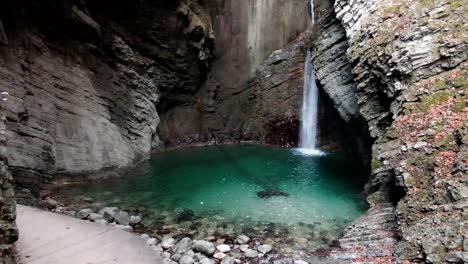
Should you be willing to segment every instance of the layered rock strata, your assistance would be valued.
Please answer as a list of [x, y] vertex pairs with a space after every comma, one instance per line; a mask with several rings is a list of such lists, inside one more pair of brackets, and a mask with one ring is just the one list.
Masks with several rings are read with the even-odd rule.
[[15, 249], [14, 244], [18, 239], [18, 231], [15, 223], [16, 215], [16, 206], [14, 194], [13, 178], [8, 168], [7, 151], [5, 144], [7, 139], [5, 133], [5, 113], [2, 105], [5, 103], [7, 98], [3, 94], [0, 103], [0, 263], [5, 264], [12, 264], [16, 263]]
[[[239, 2], [234, 0], [220, 1], [211, 0], [206, 3], [209, 7], [216, 40], [216, 57], [208, 79], [198, 92], [189, 97], [173, 92], [170, 97], [162, 97], [161, 104], [168, 107], [160, 107], [161, 121], [159, 135], [167, 146], [171, 146], [215, 141], [222, 142], [240, 140], [245, 120], [252, 108], [248, 96], [253, 92], [250, 83], [257, 75], [257, 71], [272, 52], [281, 49], [294, 40], [309, 26], [309, 2], [305, 0], [279, 0], [273, 1], [265, 0], [243, 1]], [[282, 97], [273, 102], [283, 106]], [[280, 88], [277, 93], [272, 89], [271, 94], [281, 94]], [[290, 111], [292, 106], [287, 106], [286, 112]], [[289, 104], [297, 104], [295, 101]]]
[[177, 90], [194, 92], [206, 77], [212, 55], [214, 39], [209, 16], [203, 6], [185, 1], [161, 1], [157, 3], [125, 1], [90, 2], [87, 6], [86, 1], [68, 2], [46, 1], [40, 4], [33, 1], [11, 2], [2, 7], [1, 18], [5, 35], [1, 33], [0, 60], [0, 87], [10, 93], [10, 99], [5, 104], [10, 167], [18, 185], [36, 191], [45, 180], [53, 175], [82, 175], [100, 171], [112, 171], [129, 165], [145, 156], [160, 143], [156, 130], [159, 120], [156, 106], [161, 93]]
[[[354, 1], [340, 0], [335, 2], [335, 10], [346, 31], [349, 43], [348, 57], [353, 67], [354, 79], [357, 84], [357, 96], [361, 114], [368, 123], [370, 133], [375, 142], [373, 146], [372, 177], [367, 189], [371, 193], [391, 181], [393, 193], [390, 200], [397, 203], [398, 241], [394, 248], [389, 250], [384, 262], [378, 254], [370, 254], [365, 259], [366, 263], [463, 263], [467, 261], [468, 253], [466, 232], [467, 184], [466, 176], [467, 160], [467, 121], [468, 116], [467, 99], [467, 64], [466, 5], [461, 1], [452, 0], [430, 1]], [[368, 199], [374, 207], [387, 204], [389, 200], [375, 192]], [[360, 248], [355, 248], [354, 255], [347, 255], [348, 260], [361, 263], [363, 259], [359, 257]]]

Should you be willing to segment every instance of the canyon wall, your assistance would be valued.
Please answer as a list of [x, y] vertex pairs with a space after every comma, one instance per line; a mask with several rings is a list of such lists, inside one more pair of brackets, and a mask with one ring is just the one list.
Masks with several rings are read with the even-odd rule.
[[18, 230], [15, 223], [16, 215], [16, 204], [14, 195], [13, 178], [8, 168], [7, 149], [5, 143], [7, 139], [5, 133], [5, 113], [3, 107], [3, 105], [8, 98], [2, 95], [0, 102], [0, 263], [5, 264], [12, 264], [16, 263], [16, 254], [14, 244], [18, 239]]
[[[158, 133], [167, 146], [173, 146], [201, 142], [237, 140], [241, 137], [246, 117], [252, 108], [248, 101], [248, 97], [252, 90], [250, 83], [254, 78], [258, 69], [273, 51], [283, 48], [288, 43], [296, 39], [309, 26], [309, 2], [305, 0], [251, 0], [245, 1], [223, 0], [210, 0], [209, 4], [216, 41], [216, 57], [208, 79], [198, 92], [191, 97], [185, 97], [174, 93], [161, 98], [161, 125]], [[298, 103], [294, 102], [289, 108], [293, 107]], [[282, 102], [280, 97], [276, 102]]]
[[[361, 114], [367, 123], [374, 142], [372, 150], [372, 178], [366, 189], [370, 194], [368, 200], [377, 214], [351, 227], [342, 241], [342, 250], [335, 257], [356, 262], [385, 263], [463, 263], [468, 261], [468, 253], [466, 231], [466, 213], [468, 197], [467, 166], [468, 117], [467, 98], [467, 55], [466, 5], [463, 1], [451, 0], [417, 1], [358, 1], [338, 0], [335, 4], [335, 11], [345, 29], [349, 44], [347, 55], [353, 69], [357, 100]], [[373, 231], [373, 236], [367, 235], [369, 226], [397, 225], [398, 234], [394, 234], [388, 229]], [[393, 214], [389, 202], [396, 203], [396, 219], [392, 220]], [[367, 238], [381, 240], [361, 241], [364, 233]]]
[[190, 94], [204, 81], [210, 66], [214, 40], [209, 15], [202, 6], [183, 1], [135, 2], [123, 0], [93, 2], [86, 5], [84, 1], [47, 1], [39, 3], [32, 1], [12, 1], [2, 4], [0, 19], [2, 23], [0, 54], [0, 88], [10, 94], [10, 99], [5, 103], [8, 156], [9, 165], [18, 186], [37, 192], [43, 182], [55, 175], [82, 175], [99, 171], [112, 171], [127, 166], [149, 154], [152, 149], [158, 147], [160, 143], [156, 130], [159, 118], [156, 106], [161, 92], [181, 90]]

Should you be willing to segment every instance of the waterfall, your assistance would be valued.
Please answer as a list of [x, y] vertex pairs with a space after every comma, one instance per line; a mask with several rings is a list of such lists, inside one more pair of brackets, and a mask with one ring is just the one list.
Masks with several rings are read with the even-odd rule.
[[[316, 155], [321, 153], [316, 147], [318, 123], [318, 88], [316, 84], [316, 79], [310, 51], [307, 51], [307, 55], [305, 59], [304, 68], [303, 100], [299, 142], [300, 151], [304, 154], [311, 155]], [[314, 1], [310, 0], [311, 10], [311, 18], [312, 26], [314, 23]]]
[[310, 5], [311, 15], [310, 13], [311, 17], [311, 21], [312, 25], [315, 23], [315, 19], [314, 8], [314, 0], [310, 0]]

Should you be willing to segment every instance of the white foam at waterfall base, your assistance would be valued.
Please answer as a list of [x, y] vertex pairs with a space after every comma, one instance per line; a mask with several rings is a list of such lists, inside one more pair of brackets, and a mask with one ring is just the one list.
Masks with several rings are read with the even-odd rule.
[[321, 151], [316, 148], [318, 123], [318, 88], [316, 84], [316, 79], [311, 59], [311, 54], [308, 50], [305, 62], [304, 72], [303, 103], [301, 117], [301, 122], [299, 142], [299, 147], [298, 151], [306, 155], [324, 155]]

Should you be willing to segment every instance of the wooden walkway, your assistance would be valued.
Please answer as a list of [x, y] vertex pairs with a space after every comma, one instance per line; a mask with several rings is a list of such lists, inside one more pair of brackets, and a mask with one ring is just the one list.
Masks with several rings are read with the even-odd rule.
[[20, 234], [20, 238], [16, 245], [20, 259], [19, 264], [138, 264], [156, 264], [163, 263], [162, 258], [157, 255], [151, 248], [146, 245], [145, 241], [134, 234], [106, 226], [85, 221], [62, 215], [56, 214], [25, 206], [17, 205], [17, 223]]

